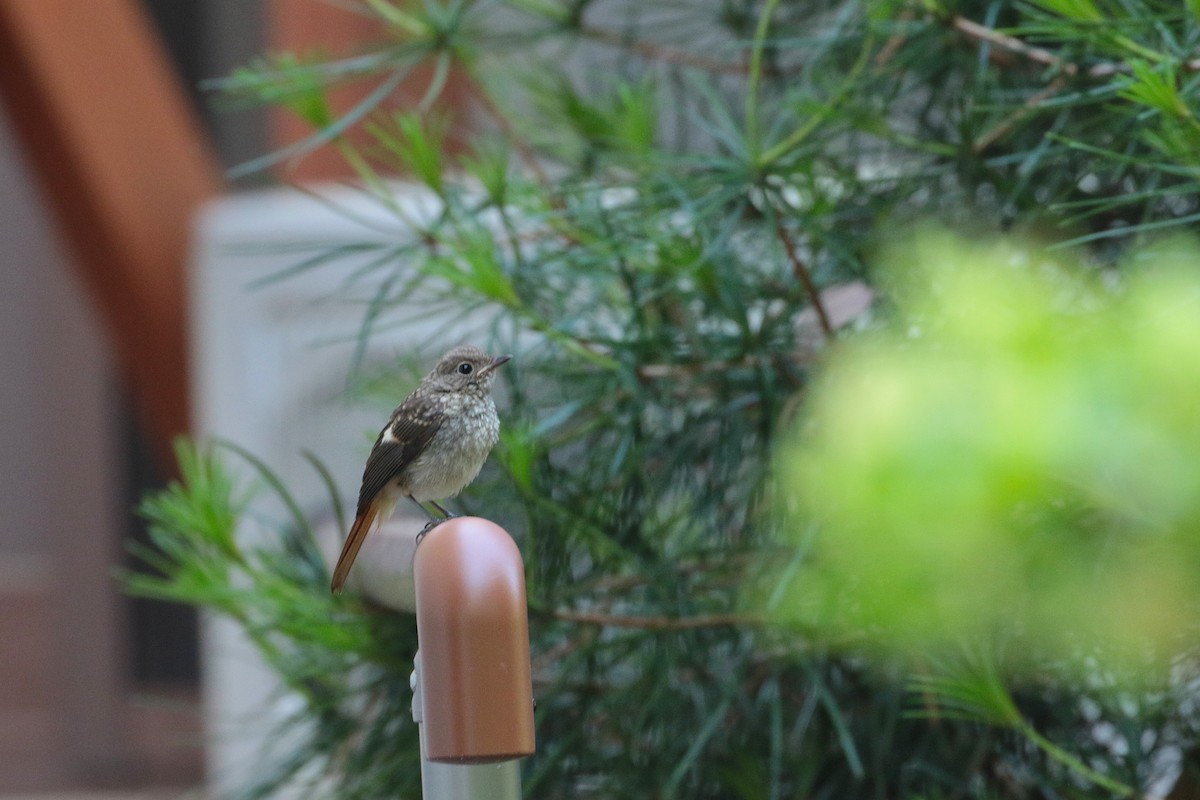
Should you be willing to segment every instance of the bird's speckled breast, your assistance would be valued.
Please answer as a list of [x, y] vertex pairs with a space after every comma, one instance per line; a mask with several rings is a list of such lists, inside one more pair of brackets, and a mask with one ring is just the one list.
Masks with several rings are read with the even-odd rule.
[[478, 475], [490, 452], [499, 439], [499, 419], [491, 396], [448, 395], [447, 418], [424, 451], [413, 463], [408, 471], [409, 491], [417, 501], [438, 500], [455, 496]]

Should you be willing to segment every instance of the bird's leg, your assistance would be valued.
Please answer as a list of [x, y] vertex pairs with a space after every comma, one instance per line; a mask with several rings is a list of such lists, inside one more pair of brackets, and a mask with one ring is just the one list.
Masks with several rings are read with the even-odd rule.
[[[413, 495], [407, 495], [408, 499], [412, 501], [430, 520], [433, 523], [442, 521], [433, 515], [421, 502], [417, 501]], [[435, 507], [438, 504], [434, 503]], [[439, 507], [440, 510], [444, 511]]]
[[415, 541], [418, 545], [428, 532], [438, 525], [453, 517], [448, 511], [435, 501], [428, 501], [445, 516], [440, 519], [431, 514], [425, 506], [414, 498], [411, 494], [407, 497], [415, 504], [429, 517], [429, 521], [418, 534]]

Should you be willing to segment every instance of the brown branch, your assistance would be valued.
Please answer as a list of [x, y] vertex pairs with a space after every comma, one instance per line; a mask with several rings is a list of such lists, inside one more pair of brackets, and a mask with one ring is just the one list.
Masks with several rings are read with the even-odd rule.
[[[1106, 62], [1094, 65], [1084, 70], [1078, 64], [1066, 60], [1046, 49], [1030, 45], [1021, 40], [960, 16], [955, 16], [951, 21], [952, 27], [973, 39], [991, 44], [1022, 56], [1034, 62], [1053, 68], [1061, 73], [1043, 89], [1031, 96], [1014, 112], [982, 135], [972, 146], [974, 154], [982, 153], [1007, 134], [1042, 103], [1063, 89], [1069, 77], [1083, 75], [1092, 78], [1103, 78], [1130, 71], [1129, 65], [1122, 62]], [[1200, 71], [1200, 58], [1188, 60], [1181, 64], [1186, 71]]]
[[[1046, 49], [1030, 45], [1023, 41], [961, 16], [955, 16], [951, 21], [952, 27], [974, 40], [988, 43], [1020, 55], [1032, 61], [1052, 68], [1060, 72], [1046, 87], [1031, 96], [1013, 113], [979, 137], [972, 147], [974, 154], [982, 153], [1007, 134], [1040, 105], [1063, 89], [1070, 77], [1081, 75], [1091, 78], [1104, 78], [1130, 72], [1129, 65], [1120, 61], [1105, 62], [1083, 69], [1077, 64], [1066, 60]], [[1181, 66], [1185, 71], [1192, 72], [1200, 71], [1200, 57], [1182, 62]]]
[[[907, 33], [897, 32], [891, 36], [876, 55], [873, 63], [877, 68], [887, 65], [908, 39]], [[897, 16], [897, 22], [902, 23], [910, 22], [915, 16], [915, 10], [911, 7], [906, 9]]]
[[643, 40], [632, 40], [621, 33], [583, 24], [578, 30], [580, 34], [600, 43], [632, 52], [648, 60], [668, 63], [680, 66], [697, 68], [712, 72], [743, 75], [748, 72], [748, 65], [715, 60], [684, 50]]
[[600, 612], [589, 612], [566, 609], [558, 609], [551, 612], [551, 616], [557, 619], [583, 624], [649, 630], [687, 630], [716, 627], [728, 627], [744, 625], [757, 626], [764, 624], [765, 619], [758, 615], [729, 613], [676, 617], [661, 615], [633, 616]]
[[686, 377], [693, 377], [712, 372], [722, 372], [732, 368], [755, 365], [756, 360], [748, 358], [744, 358], [736, 360], [714, 360], [695, 363], [666, 363], [644, 364], [636, 366], [635, 371], [640, 378], [647, 380], [676, 379]]
[[794, 276], [803, 286], [817, 315], [822, 330], [827, 340], [833, 339], [834, 330], [818, 289], [813, 282], [807, 266], [799, 256], [794, 245], [783, 224], [782, 220], [777, 218], [776, 223], [776, 232], [785, 249], [788, 258], [791, 263]]
[[1022, 55], [1032, 61], [1060, 69], [1070, 75], [1078, 74], [1078, 66], [1062, 59], [1050, 51], [1030, 45], [1019, 39], [1000, 32], [981, 24], [960, 16], [956, 16], [950, 21], [953, 27], [971, 38], [984, 41]]
[[981, 135], [973, 144], [972, 149], [975, 154], [981, 154], [997, 141], [1006, 135], [1043, 102], [1058, 93], [1066, 84], [1066, 79], [1060, 76], [1038, 92], [1026, 99], [1024, 103], [1010, 115]]
[[[700, 560], [677, 563], [674, 570], [675, 577], [680, 579], [704, 573], [728, 573], [739, 576], [743, 570], [762, 556], [762, 552], [752, 553], [727, 554], [719, 560]], [[654, 579], [645, 574], [627, 575], [616, 575], [606, 574], [584, 583], [579, 588], [584, 592], [621, 592], [647, 585]]]
[[[1062, 58], [1048, 50], [1031, 45], [1018, 38], [1007, 35], [981, 24], [960, 16], [955, 16], [951, 21], [951, 26], [973, 39], [987, 42], [1023, 56], [1030, 60], [1056, 69], [1068, 76], [1083, 75], [1092, 78], [1102, 78], [1132, 71], [1127, 63], [1117, 61], [1103, 62], [1084, 69], [1077, 64]], [[1186, 72], [1200, 72], [1200, 57], [1182, 61], [1180, 65]]]
[[[1108, 77], [1117, 73], [1124, 74], [1133, 72], [1128, 64], [1123, 62], [1104, 62], [1091, 67], [1083, 73], [1089, 77], [1095, 78]], [[1200, 58], [1194, 58], [1180, 62], [1179, 66], [1186, 72], [1200, 72]]]
[[[679, 380], [695, 378], [702, 375], [726, 371], [730, 369], [757, 368], [761, 366], [772, 367], [776, 366], [772, 356], [746, 357], [738, 359], [705, 361], [701, 363], [663, 363], [643, 364], [635, 366], [635, 374], [644, 381], [657, 380]], [[685, 393], [693, 393], [698, 390], [690, 386]], [[807, 363], [808, 359], [800, 359], [795, 363]]]
[[571, 639], [536, 655], [531, 661], [531, 669], [535, 677], [551, 667], [560, 664], [570, 655], [583, 646], [592, 644], [598, 632], [594, 631], [589, 634]]

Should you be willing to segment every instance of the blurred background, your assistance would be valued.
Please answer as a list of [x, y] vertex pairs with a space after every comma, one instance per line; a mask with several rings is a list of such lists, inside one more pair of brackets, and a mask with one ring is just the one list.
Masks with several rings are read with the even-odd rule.
[[[1002, 563], [960, 547], [962, 519], [945, 488], [987, 500], [979, 529], [1071, 535], [1145, 528], [1121, 502], [1128, 487], [1176, 486], [1184, 533], [1195, 532], [1194, 474], [1143, 443], [1198, 446], [1193, 385], [1176, 380], [1176, 366], [1200, 363], [1194, 281], [1140, 302], [1189, 323], [1150, 358], [1181, 401], [1169, 416], [1187, 436], [1144, 437], [1138, 410], [1163, 408], [1137, 348], [1137, 305], [1110, 307], [1106, 337], [1053, 337], [1065, 317], [980, 283], [948, 303], [952, 344], [1017, 331], [983, 353], [1059, 354], [1050, 383], [1036, 371], [966, 371], [934, 359], [894, 378], [909, 394], [878, 390], [886, 372], [868, 360], [824, 404], [846, 427], [797, 463], [795, 484], [769, 496], [776, 434], [792, 427], [827, 343], [892, 331], [898, 352], [912, 353], [937, 315], [903, 317], [903, 296], [874, 265], [882, 240], [930, 216], [959, 231], [1029, 236], [1077, 251], [1105, 287], [1137, 266], [1142, 238], [1200, 222], [1199, 6], [1091, 0], [952, 3], [744, 0], [643, 4], [639, 0], [418, 4], [354, 0], [0, 0], [0, 375], [0, 799], [222, 795], [247, 777], [336, 779], [339, 798], [370, 798], [414, 776], [415, 733], [390, 723], [409, 719], [407, 617], [381, 627], [350, 598], [331, 598], [312, 539], [251, 569], [208, 570], [203, 593], [265, 612], [246, 626], [284, 637], [290, 659], [271, 672], [234, 623], [121, 593], [129, 542], [147, 541], [134, 508], [173, 477], [172, 439], [184, 432], [225, 438], [264, 463], [298, 499], [295, 517], [336, 539], [325, 489], [353, 497], [365, 452], [398, 387], [346, 386], [351, 363], [420, 375], [412, 343], [488, 325], [477, 309], [502, 310], [515, 337], [536, 332], [548, 347], [523, 363], [508, 391], [499, 492], [524, 519], [540, 663], [539, 738], [562, 746], [531, 770], [531, 796], [640, 796], [649, 785], [685, 797], [1002, 797], [1147, 796], [1193, 797], [1200, 764], [1195, 637], [1167, 613], [1167, 634], [1186, 639], [1164, 688], [1133, 701], [1098, 667], [1072, 672], [1050, 657], [1014, 697], [989, 654], [910, 668], [855, 652], [868, 616], [823, 639], [818, 628], [848, 606], [835, 556], [891, 567], [878, 553], [913, 532], [914, 593], [896, 602], [897, 571], [879, 570], [881, 608], [911, 622], [923, 589], [956, 587], [1008, 629], [1009, 600], [981, 602], [977, 573], [1050, 584], [1087, 559], [1022, 544]], [[443, 134], [424, 106], [331, 153], [262, 159], [333, 123], [365, 97], [413, 107], [425, 90], [482, 137]], [[1101, 476], [1099, 498], [1062, 505], [1061, 471], [1037, 466], [1062, 451]], [[1160, 582], [1162, 553], [1132, 592], [1108, 592], [1085, 616], [1142, 621], [1143, 587]], [[183, 512], [156, 532], [186, 551], [212, 532]], [[858, 558], [823, 516], [846, 508], [845, 530], [871, 532]], [[985, 255], [948, 244], [928, 260], [979, 267]], [[273, 526], [257, 504], [238, 520], [238, 545], [259, 546], [241, 524]], [[835, 504], [783, 517], [802, 488]], [[1070, 282], [1040, 285], [1034, 296], [1093, 298]], [[351, 162], [376, 194], [332, 186]], [[439, 304], [413, 314], [417, 287], [432, 275]], [[1014, 253], [995, 272], [1051, 258], [1036, 247]], [[820, 587], [800, 567], [829, 568], [828, 595], [784, 591]], [[334, 475], [326, 488], [299, 450], [312, 450]], [[248, 63], [226, 96], [203, 88]], [[466, 164], [463, 186], [442, 195], [443, 177]], [[977, 415], [997, 396], [1010, 425]], [[324, 693], [280, 691], [320, 675]], [[322, 181], [320, 198], [279, 185]], [[383, 30], [376, 61], [357, 48]], [[1134, 420], [1124, 451], [1113, 419]], [[159, 596], [189, 595], [168, 574]], [[337, 86], [312, 85], [323, 61]], [[949, 565], [949, 577], [930, 581], [927, 564]], [[1040, 429], [1053, 405], [1067, 422]], [[236, 95], [276, 108], [236, 108]], [[345, 724], [368, 695], [372, 712]], [[505, 6], [530, 28], [506, 26]]]
[[[0, 371], [5, 377], [0, 410], [0, 796], [60, 790], [194, 786], [202, 777], [199, 625], [193, 609], [123, 596], [114, 576], [131, 563], [122, 542], [142, 535], [134, 509], [140, 496], [170, 478], [169, 439], [183, 430], [190, 414], [183, 288], [193, 218], [205, 198], [232, 190], [222, 180], [225, 169], [295, 137], [287, 119], [260, 110], [214, 109], [199, 89], [202, 80], [223, 75], [262, 52], [349, 45], [372, 30], [371, 22], [330, 4], [306, 0], [96, 0], [1, 0], [0, 9]], [[289, 169], [288, 180], [332, 177], [338, 165], [318, 154]], [[238, 184], [241, 189], [276, 180], [262, 175]]]

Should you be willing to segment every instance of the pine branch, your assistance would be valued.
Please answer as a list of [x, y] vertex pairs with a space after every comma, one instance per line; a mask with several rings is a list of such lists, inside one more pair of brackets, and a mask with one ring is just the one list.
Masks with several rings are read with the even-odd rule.
[[[1078, 64], [1065, 60], [1048, 50], [1027, 43], [1020, 39], [1000, 32], [962, 16], [956, 15], [950, 19], [951, 26], [975, 41], [986, 42], [1022, 56], [1031, 61], [1050, 67], [1055, 71], [1070, 77], [1080, 75], [1092, 78], [1104, 78], [1119, 74], [1132, 72], [1132, 67], [1127, 62], [1117, 61], [1102, 62], [1084, 69]], [[1186, 71], [1193, 72], [1200, 71], [1200, 57], [1183, 60], [1179, 65]]]
[[550, 179], [541, 164], [539, 157], [526, 140], [521, 136], [508, 116], [487, 91], [483, 90], [477, 76], [473, 76], [473, 80], [468, 82], [467, 86], [472, 95], [477, 99], [505, 136], [506, 140], [516, 148], [521, 157], [522, 162], [541, 185], [550, 186]]
[[748, 65], [716, 60], [704, 55], [646, 40], [634, 40], [619, 32], [584, 24], [577, 29], [578, 33], [592, 40], [630, 52], [649, 60], [677, 66], [698, 69], [712, 73], [730, 75], [746, 75], [749, 71]]
[[972, 151], [977, 155], [982, 154], [1012, 131], [1038, 109], [1040, 105], [1060, 92], [1066, 86], [1067, 80], [1060, 76], [1054, 80], [1044, 88], [1029, 97], [1011, 114], [978, 137], [972, 145]]
[[782, 219], [777, 219], [775, 223], [776, 234], [783, 246], [795, 277], [804, 288], [817, 315], [822, 332], [827, 340], [831, 340], [834, 336], [834, 330], [820, 293], [812, 279], [807, 266], [799, 256], [796, 247], [784, 225]]
[[665, 631], [720, 627], [755, 627], [763, 625], [766, 620], [761, 615], [749, 614], [714, 614], [676, 617], [661, 615], [645, 616], [620, 614], [601, 612], [588, 612], [563, 609], [557, 609], [549, 613], [556, 619], [583, 624], [607, 627], [629, 628]]
[[[805, 610], [785, 592], [796, 570], [836, 566], [814, 556], [829, 519], [782, 520], [775, 513], [812, 493], [813, 479], [789, 495], [779, 455], [820, 394], [809, 381], [854, 348], [826, 348], [846, 318], [833, 287], [874, 281], [879, 240], [915, 219], [1072, 231], [1091, 262], [1121, 274], [1121, 251], [1137, 233], [1200, 219], [1195, 113], [1194, 23], [1160, 4], [1121, 2], [1132, 24], [1114, 32], [1046, 10], [1051, 4], [960, 3], [957, 18], [925, 13], [933, 4], [731, 2], [680, 6], [677, 18], [712, 25], [712, 36], [654, 29], [664, 17], [628, 0], [500, 0], [496, 3], [371, 1], [383, 37], [407, 41], [355, 73], [386, 75], [401, 59], [438, 58], [431, 96], [453, 53], [478, 73], [466, 90], [504, 146], [465, 142], [473, 156], [456, 165], [419, 109], [367, 129], [369, 148], [345, 139], [342, 149], [370, 190], [385, 195], [392, 176], [376, 171], [384, 164], [419, 175], [441, 200], [434, 218], [408, 219], [384, 197], [403, 245], [343, 246], [281, 274], [340, 269], [365, 310], [360, 343], [426, 306], [486, 316], [497, 347], [518, 352], [502, 411], [505, 444], [465, 500], [506, 521], [527, 560], [541, 753], [529, 762], [527, 790], [537, 797], [635, 796], [651, 785], [700, 800], [734, 797], [996, 796], [1077, 795], [1082, 779], [1059, 764], [1124, 778], [1160, 755], [1159, 745], [1125, 756], [1096, 745], [1094, 729], [1195, 731], [1195, 706], [1176, 701], [1188, 681], [1161, 694], [1172, 699], [1131, 712], [1047, 663], [1021, 697], [1037, 708], [1038, 732], [1006, 727], [981, 751], [977, 727], [946, 706], [934, 720], [906, 715], [902, 669], [875, 650], [881, 631], [859, 624], [818, 637], [814, 628], [777, 629], [755, 608]], [[396, 728], [408, 702], [412, 624], [330, 595], [295, 502], [290, 511], [278, 548], [247, 553], [194, 536], [196, 503], [169, 503], [153, 564], [178, 570], [173, 582], [140, 582], [141, 589], [224, 609], [244, 624], [302, 707], [296, 728], [311, 732], [286, 753], [277, 775], [322, 772], [342, 800], [416, 793], [418, 749], [410, 727]], [[327, 108], [320, 68], [244, 82], [281, 101]], [[823, 623], [855, 613], [840, 583], [821, 613]], [[908, 474], [907, 463], [933, 469], [923, 454], [885, 473], [880, 492]], [[1093, 3], [1055, 0], [1057, 7], [1087, 11]], [[914, 49], [951, 38], [964, 47]], [[681, 613], [681, 609], [738, 609], [729, 613]], [[1085, 700], [1096, 719], [1078, 720]], [[986, 6], [986, 25], [968, 18]], [[899, 519], [895, 504], [873, 503]]]
[[958, 14], [950, 19], [950, 25], [974, 40], [995, 45], [1023, 56], [1029, 60], [1055, 69], [1070, 75], [1078, 74], [1078, 66], [1063, 60], [1050, 51], [1029, 44], [1019, 39], [1000, 32]]

